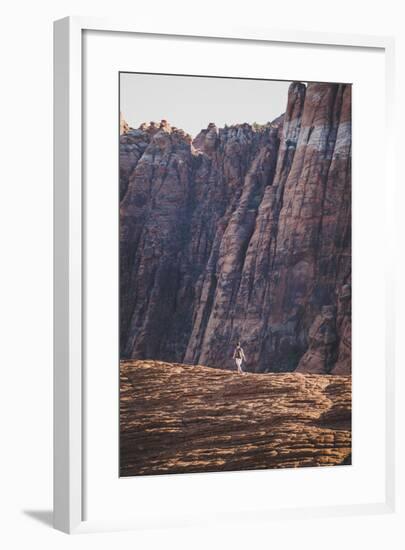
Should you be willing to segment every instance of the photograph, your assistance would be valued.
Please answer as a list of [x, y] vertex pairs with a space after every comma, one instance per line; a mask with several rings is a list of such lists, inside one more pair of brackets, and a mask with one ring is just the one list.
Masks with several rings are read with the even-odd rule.
[[351, 272], [352, 209], [352, 85], [348, 83], [274, 80], [212, 76], [119, 72], [118, 79], [117, 136], [119, 151], [117, 184], [119, 227], [119, 388], [119, 477], [152, 475], [352, 465], [352, 369]]
[[88, 550], [90, 537], [99, 550], [128, 547], [145, 550], [342, 550], [359, 541], [368, 550], [405, 550], [405, 283], [405, 130], [405, 42], [403, 8], [390, 0], [377, 6], [345, 0], [329, 5], [320, 0], [278, 2], [206, 0], [202, 5], [183, 0], [109, 3], [92, 0], [31, 2], [21, 0], [4, 4], [2, 33], [3, 107], [2, 188], [3, 259], [2, 432], [2, 523], [0, 547], [6, 550]]

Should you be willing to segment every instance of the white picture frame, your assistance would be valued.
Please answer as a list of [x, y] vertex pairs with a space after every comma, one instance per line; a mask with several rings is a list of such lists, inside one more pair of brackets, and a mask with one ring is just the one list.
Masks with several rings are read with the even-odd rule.
[[[137, 27], [136, 23], [78, 17], [71, 17], [55, 22], [54, 47], [54, 249], [54, 316], [55, 320], [54, 341], [54, 524], [56, 528], [69, 533], [106, 529], [139, 528], [139, 523], [132, 519], [93, 521], [84, 520], [85, 495], [83, 485], [86, 474], [84, 463], [84, 442], [88, 434], [83, 428], [85, 387], [83, 383], [83, 356], [86, 343], [83, 326], [83, 257], [87, 252], [83, 246], [83, 221], [85, 214], [82, 183], [84, 161], [82, 143], [83, 99], [83, 33], [100, 31], [156, 36], [197, 37], [202, 40], [250, 41], [260, 43], [275, 42], [285, 44], [311, 45], [340, 48], [377, 49], [383, 53], [385, 61], [385, 111], [386, 115], [385, 186], [387, 213], [386, 238], [390, 239], [394, 233], [393, 221], [390, 217], [395, 200], [393, 164], [394, 42], [390, 37], [324, 34], [309, 32], [291, 32], [262, 29], [225, 29], [177, 28]], [[378, 513], [396, 513], [395, 442], [395, 385], [394, 328], [393, 245], [387, 244], [388, 268], [386, 272], [386, 332], [385, 383], [386, 405], [385, 428], [385, 497], [378, 502], [304, 508], [284, 509], [272, 513], [274, 517], [315, 517]], [[148, 525], [172, 525], [171, 519], [157, 518]], [[264, 519], [270, 517], [264, 508], [260, 517]], [[208, 515], [201, 518], [201, 522], [211, 521]], [[190, 524], [187, 518], [178, 524]]]

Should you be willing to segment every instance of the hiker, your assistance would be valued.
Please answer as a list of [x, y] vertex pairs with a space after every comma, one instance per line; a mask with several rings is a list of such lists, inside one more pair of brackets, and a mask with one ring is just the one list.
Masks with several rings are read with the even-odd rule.
[[238, 373], [243, 374], [245, 374], [243, 370], [242, 369], [242, 362], [247, 360], [246, 359], [243, 349], [241, 346], [240, 342], [238, 341], [236, 347], [234, 351], [233, 357], [235, 360], [237, 366], [238, 372]]

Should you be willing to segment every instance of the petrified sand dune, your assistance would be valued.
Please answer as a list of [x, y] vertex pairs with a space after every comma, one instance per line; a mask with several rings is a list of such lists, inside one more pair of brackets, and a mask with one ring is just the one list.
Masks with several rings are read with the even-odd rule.
[[280, 468], [350, 464], [351, 456], [351, 376], [291, 373], [275, 374], [253, 374], [239, 375], [235, 372], [202, 366], [195, 366], [157, 361], [127, 360], [120, 363], [121, 388], [120, 413], [120, 476], [248, 469]]

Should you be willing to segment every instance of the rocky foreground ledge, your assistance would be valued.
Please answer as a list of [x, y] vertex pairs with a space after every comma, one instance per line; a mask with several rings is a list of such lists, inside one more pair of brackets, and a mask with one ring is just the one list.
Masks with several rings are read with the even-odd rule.
[[201, 366], [194, 366], [156, 361], [128, 360], [120, 363], [120, 476], [174, 473], [338, 465], [351, 463], [351, 376], [299, 374], [301, 373], [239, 375], [235, 372]]

